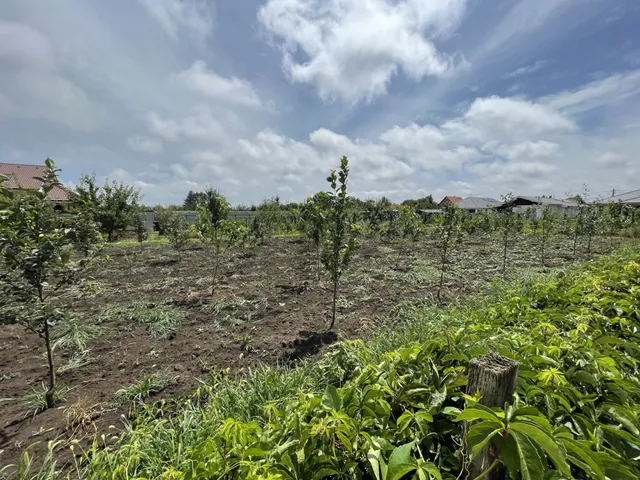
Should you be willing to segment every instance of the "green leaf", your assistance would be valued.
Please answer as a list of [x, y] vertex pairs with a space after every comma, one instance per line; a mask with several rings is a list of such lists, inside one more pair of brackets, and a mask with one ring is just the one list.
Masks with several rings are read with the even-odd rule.
[[515, 441], [520, 465], [520, 472], [523, 480], [543, 480], [545, 469], [537, 450], [528, 437], [516, 431], [510, 433], [513, 437]]
[[387, 466], [382, 456], [382, 452], [380, 450], [376, 450], [370, 449], [367, 454], [367, 458], [371, 466], [376, 479], [377, 480], [386, 480], [387, 472]]
[[590, 472], [586, 472], [596, 476], [600, 480], [604, 480], [605, 476], [603, 470], [594, 459], [595, 456], [593, 451], [587, 446], [588, 444], [583, 443], [570, 439], [561, 440], [567, 451], [577, 457], [592, 470]]
[[619, 406], [612, 404], [604, 404], [604, 411], [613, 419], [621, 424], [635, 436], [640, 436], [640, 431], [635, 424], [635, 418], [633, 418], [633, 413], [629, 410]]
[[571, 476], [570, 469], [565, 458], [565, 453], [555, 441], [546, 433], [539, 428], [528, 423], [516, 421], [509, 426], [510, 430], [521, 433], [529, 437], [534, 443], [538, 445], [544, 450], [556, 467], [561, 473], [570, 477]]
[[414, 460], [412, 463], [411, 451], [415, 442], [412, 441], [394, 449], [389, 459], [387, 475], [383, 480], [399, 480], [408, 473], [416, 469], [416, 464]]
[[328, 385], [325, 390], [322, 400], [322, 404], [326, 407], [332, 409], [336, 411], [340, 410], [341, 406], [341, 400], [336, 387], [332, 385]]
[[470, 460], [473, 460], [482, 450], [489, 441], [497, 434], [503, 429], [501, 425], [498, 429], [493, 430], [481, 440], [477, 443], [472, 446], [471, 451]]
[[575, 380], [584, 384], [588, 384], [596, 387], [599, 383], [597, 379], [590, 373], [584, 370], [580, 370], [575, 372], [573, 376], [573, 380]]
[[500, 459], [507, 469], [511, 479], [519, 479], [520, 463], [518, 449], [514, 435], [508, 435], [505, 437], [495, 437], [495, 443], [498, 449]]
[[483, 406], [466, 407], [454, 420], [456, 422], [464, 421], [485, 420], [489, 421], [502, 423], [501, 419], [493, 412], [485, 407], [479, 408]]

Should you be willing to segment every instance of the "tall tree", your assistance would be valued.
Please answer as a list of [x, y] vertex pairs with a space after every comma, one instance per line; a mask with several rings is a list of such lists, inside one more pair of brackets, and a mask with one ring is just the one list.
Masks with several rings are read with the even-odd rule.
[[110, 183], [106, 182], [102, 188], [96, 186], [95, 176], [83, 175], [76, 189], [71, 192], [71, 200], [74, 207], [81, 213], [91, 215], [98, 224], [101, 232], [106, 234], [109, 242], [114, 241], [116, 232], [125, 228], [134, 222], [134, 218], [138, 211], [138, 203], [141, 198], [140, 192], [132, 186], [114, 181]]
[[184, 201], [183, 206], [184, 209], [193, 211], [196, 210], [199, 203], [204, 197], [206, 193], [200, 192], [195, 192], [190, 190], [187, 195]]

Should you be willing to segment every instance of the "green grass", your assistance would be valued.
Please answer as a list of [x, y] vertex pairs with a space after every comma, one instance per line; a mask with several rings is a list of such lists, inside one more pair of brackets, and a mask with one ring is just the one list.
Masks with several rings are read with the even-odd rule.
[[103, 328], [98, 326], [76, 320], [71, 320], [59, 326], [60, 331], [53, 345], [55, 349], [61, 349], [74, 355], [86, 351], [89, 343], [99, 337], [103, 332]]
[[[46, 394], [48, 389], [43, 382], [39, 387], [32, 387], [32, 392], [19, 397], [17, 400], [21, 406], [25, 409], [25, 416], [34, 416], [42, 412], [47, 409]], [[71, 389], [64, 385], [58, 383], [54, 391], [54, 403], [57, 404], [66, 400]]]
[[72, 356], [66, 363], [59, 365], [56, 369], [56, 374], [60, 375], [65, 373], [87, 365], [94, 361], [94, 357], [91, 355], [90, 350], [84, 350]]
[[170, 380], [168, 377], [158, 374], [152, 374], [136, 382], [129, 386], [119, 389], [115, 394], [115, 402], [120, 405], [132, 405], [138, 403], [143, 403], [148, 397], [165, 389], [170, 384]]
[[102, 322], [111, 321], [117, 318], [125, 318], [147, 326], [147, 331], [152, 338], [158, 339], [167, 338], [179, 330], [180, 325], [186, 314], [184, 311], [177, 307], [166, 305], [149, 305], [142, 302], [134, 302], [133, 304], [121, 306], [114, 306], [108, 307], [102, 311], [100, 317]]

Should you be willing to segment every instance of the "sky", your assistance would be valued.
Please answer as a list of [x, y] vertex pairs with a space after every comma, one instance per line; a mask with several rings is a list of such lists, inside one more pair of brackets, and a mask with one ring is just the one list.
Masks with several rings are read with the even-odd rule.
[[593, 197], [640, 188], [640, 5], [637, 0], [241, 0], [60, 0], [52, 3], [33, 0], [2, 0], [0, 11], [0, 162], [41, 164], [48, 156], [55, 160], [64, 183], [72, 187], [83, 173], [132, 184], [143, 192], [145, 204], [181, 204], [188, 191], [216, 187], [233, 203], [251, 204], [278, 194], [282, 201], [298, 201], [327, 187], [326, 176], [344, 154], [350, 159], [349, 193], [365, 198], [388, 197], [396, 201], [433, 194], [437, 201], [445, 195], [498, 197], [502, 194], [567, 196], [582, 191], [585, 183]]

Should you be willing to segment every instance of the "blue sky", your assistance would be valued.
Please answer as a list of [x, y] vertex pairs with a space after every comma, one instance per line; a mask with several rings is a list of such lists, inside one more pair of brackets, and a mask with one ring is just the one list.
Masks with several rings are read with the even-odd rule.
[[498, 196], [502, 193], [563, 196], [587, 185], [594, 196], [640, 188], [640, 4], [634, 0], [115, 0], [64, 0], [56, 2], [4, 0], [0, 12], [0, 162], [40, 163], [49, 155], [63, 169], [62, 178], [70, 186], [85, 172], [131, 183], [143, 191], [146, 203], [181, 203], [188, 191], [217, 186], [234, 202], [252, 203], [276, 194], [285, 200], [298, 200], [325, 187], [324, 179], [343, 154], [351, 158], [351, 191], [361, 197], [387, 196], [398, 201], [427, 194]]

